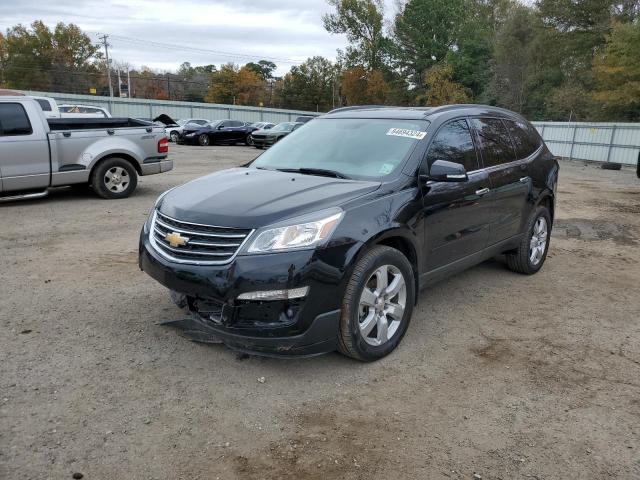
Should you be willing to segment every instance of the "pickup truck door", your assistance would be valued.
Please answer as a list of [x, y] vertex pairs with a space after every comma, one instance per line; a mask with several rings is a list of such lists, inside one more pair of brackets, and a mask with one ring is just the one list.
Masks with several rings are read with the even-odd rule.
[[478, 252], [486, 247], [489, 235], [489, 229], [491, 217], [490, 205], [485, 196], [489, 191], [489, 179], [487, 173], [480, 169], [478, 156], [468, 123], [464, 118], [445, 123], [435, 134], [421, 168], [420, 174], [428, 174], [429, 169], [435, 160], [443, 160], [462, 164], [468, 172], [468, 180], [459, 182], [443, 182], [429, 181], [423, 185], [423, 199], [425, 238], [426, 242], [425, 271], [431, 272]]
[[32, 190], [42, 190], [48, 187], [50, 183], [50, 158], [49, 145], [43, 115], [36, 101], [14, 102], [0, 102], [0, 170], [2, 177], [2, 188], [4, 192]]

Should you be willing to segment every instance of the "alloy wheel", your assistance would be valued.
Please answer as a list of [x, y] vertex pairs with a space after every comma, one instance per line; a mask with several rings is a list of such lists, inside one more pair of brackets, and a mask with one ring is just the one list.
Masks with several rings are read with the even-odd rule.
[[121, 193], [126, 190], [130, 182], [130, 177], [128, 172], [122, 167], [117, 166], [111, 168], [105, 173], [104, 180], [105, 185], [107, 189], [115, 193]]
[[533, 266], [537, 266], [541, 261], [544, 255], [546, 249], [548, 233], [547, 219], [541, 216], [536, 221], [534, 225], [529, 247], [529, 260]]
[[399, 328], [403, 318], [407, 297], [407, 287], [405, 279], [401, 271], [393, 265], [383, 265], [374, 271], [366, 283], [361, 294], [359, 305], [359, 315], [358, 324], [361, 336], [367, 344], [374, 346], [381, 346], [391, 339]]

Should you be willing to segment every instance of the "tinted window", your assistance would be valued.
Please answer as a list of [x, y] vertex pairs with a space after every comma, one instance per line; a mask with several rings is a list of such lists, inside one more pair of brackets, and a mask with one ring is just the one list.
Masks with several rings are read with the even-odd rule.
[[200, 125], [204, 125], [208, 123], [206, 120], [195, 120], [197, 121], [189, 122], [190, 123], [194, 123]]
[[231, 121], [226, 125], [229, 127], [240, 127], [244, 126], [244, 123], [239, 121]]
[[488, 167], [510, 162], [515, 160], [514, 152], [510, 137], [504, 124], [500, 119], [483, 118], [479, 119], [470, 119], [477, 133], [481, 148], [484, 167]]
[[516, 155], [518, 159], [526, 158], [536, 151], [540, 144], [540, 137], [532, 126], [523, 122], [518, 122], [507, 120], [504, 121], [508, 129], [516, 151]]
[[43, 99], [36, 99], [36, 101], [40, 106], [42, 110], [47, 112], [52, 111], [52, 110], [51, 106], [49, 102]]
[[32, 129], [28, 118], [23, 106], [17, 103], [0, 103], [0, 136], [24, 135], [28, 135], [32, 133]]
[[477, 155], [474, 146], [471, 133], [468, 125], [465, 120], [458, 120], [444, 125], [437, 133], [432, 142], [427, 155], [427, 163], [430, 167], [435, 160], [443, 160], [458, 163], [464, 166], [467, 171], [472, 171], [478, 169]]

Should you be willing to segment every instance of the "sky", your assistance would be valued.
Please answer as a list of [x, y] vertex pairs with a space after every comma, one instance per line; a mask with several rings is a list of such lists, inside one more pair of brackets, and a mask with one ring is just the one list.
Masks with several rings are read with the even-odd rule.
[[118, 63], [127, 63], [134, 67], [145, 66], [163, 71], [177, 69], [181, 63], [187, 61], [193, 65], [218, 64], [229, 62], [242, 64], [264, 58], [278, 64], [277, 74], [283, 74], [293, 65], [315, 55], [321, 55], [334, 60], [337, 48], [343, 48], [348, 44], [344, 36], [330, 34], [324, 30], [321, 16], [331, 10], [325, 0], [21, 0], [0, 0], [0, 30], [4, 33], [6, 29], [19, 23], [28, 24], [39, 18], [52, 28], [58, 22], [75, 23], [97, 43], [99, 34], [109, 34], [109, 55]]

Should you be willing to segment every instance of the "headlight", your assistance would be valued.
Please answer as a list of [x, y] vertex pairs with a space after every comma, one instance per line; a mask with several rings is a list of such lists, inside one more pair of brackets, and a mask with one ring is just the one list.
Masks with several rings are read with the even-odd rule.
[[266, 253], [313, 248], [328, 240], [344, 215], [343, 211], [339, 209], [333, 209], [318, 214], [315, 219], [302, 223], [271, 227], [260, 232], [247, 249], [247, 253]]

